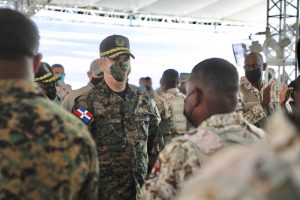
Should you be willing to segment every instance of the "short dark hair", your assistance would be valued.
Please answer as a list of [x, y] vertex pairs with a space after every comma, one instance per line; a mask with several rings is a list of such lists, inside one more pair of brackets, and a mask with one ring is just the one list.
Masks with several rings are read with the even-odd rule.
[[176, 70], [172, 69], [168, 69], [166, 70], [165, 70], [162, 76], [162, 80], [163, 80], [165, 85], [167, 88], [171, 88], [176, 87], [179, 80], [179, 74]]
[[215, 91], [220, 92], [237, 92], [239, 88], [239, 76], [237, 70], [234, 65], [229, 62], [226, 60], [219, 58], [211, 58], [203, 61], [199, 63], [193, 68], [190, 79], [191, 81], [196, 83], [199, 82], [204, 85], [212, 87]]
[[0, 59], [10, 59], [10, 60], [22, 58], [28, 56], [32, 57], [36, 54], [39, 46], [39, 35], [37, 27], [31, 19], [20, 13], [20, 12], [5, 8], [0, 8], [0, 25], [1, 29], [0, 34]]

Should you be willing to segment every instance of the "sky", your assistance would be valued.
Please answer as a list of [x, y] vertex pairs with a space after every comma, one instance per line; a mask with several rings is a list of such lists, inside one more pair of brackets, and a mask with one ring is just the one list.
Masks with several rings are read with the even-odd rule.
[[[208, 58], [215, 57], [223, 58], [236, 65], [235, 57], [233, 53], [232, 44], [244, 42], [251, 42], [248, 38], [251, 33], [253, 34], [249, 28], [234, 28], [230, 31], [217, 30], [212, 27], [201, 27], [196, 29], [164, 28], [157, 28], [146, 26], [141, 27], [122, 25], [113, 25], [88, 22], [83, 23], [40, 18], [33, 18], [39, 29], [41, 38], [39, 51], [43, 54], [43, 61], [50, 64], [59, 63], [63, 65], [66, 73], [65, 82], [71, 85], [74, 90], [87, 84], [88, 80], [86, 73], [89, 69], [90, 64], [95, 58], [99, 58], [99, 43], [106, 37], [113, 34], [118, 34], [123, 35], [129, 38], [131, 47], [131, 51], [136, 57], [131, 61], [132, 69], [129, 78], [129, 83], [137, 85], [140, 77], [148, 76], [152, 78], [153, 88], [158, 88], [160, 79], [164, 70], [171, 68], [176, 69], [179, 73], [186, 72], [191, 72], [192, 68], [198, 63]], [[244, 72], [242, 66], [236, 66], [241, 76]]]

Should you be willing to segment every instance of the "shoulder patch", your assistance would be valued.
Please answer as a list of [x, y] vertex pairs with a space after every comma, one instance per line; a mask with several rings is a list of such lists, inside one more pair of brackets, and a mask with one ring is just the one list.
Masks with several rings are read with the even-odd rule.
[[73, 112], [81, 119], [85, 122], [88, 123], [92, 118], [93, 116], [94, 115], [83, 107], [81, 106], [76, 110]]

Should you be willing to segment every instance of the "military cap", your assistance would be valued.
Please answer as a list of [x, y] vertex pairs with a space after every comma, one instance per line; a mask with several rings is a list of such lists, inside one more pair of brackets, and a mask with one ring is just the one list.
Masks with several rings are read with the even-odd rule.
[[36, 82], [40, 82], [48, 84], [52, 83], [59, 80], [61, 78], [59, 77], [54, 75], [54, 74], [49, 64], [44, 62], [41, 62], [40, 67], [36, 74], [35, 75], [34, 81]]
[[189, 78], [191, 75], [190, 73], [180, 73], [179, 81], [182, 82], [186, 82]]
[[133, 58], [135, 58], [133, 54], [131, 54], [129, 41], [128, 38], [121, 35], [113, 35], [106, 37], [100, 44], [100, 56], [103, 57], [107, 57], [111, 59], [115, 59], [116, 58], [120, 55], [127, 54], [131, 56]]
[[98, 64], [98, 59], [96, 59], [92, 61], [90, 65], [90, 70], [91, 72], [95, 72], [97, 75], [101, 73], [102, 71]]

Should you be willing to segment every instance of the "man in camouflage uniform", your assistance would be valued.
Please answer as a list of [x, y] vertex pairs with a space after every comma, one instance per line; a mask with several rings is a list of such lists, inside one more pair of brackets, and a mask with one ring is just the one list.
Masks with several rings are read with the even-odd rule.
[[185, 113], [188, 119], [197, 129], [196, 134], [175, 138], [169, 143], [159, 155], [151, 174], [150, 179], [146, 181], [141, 191], [142, 199], [172, 199], [183, 184], [183, 182], [193, 175], [195, 171], [200, 167], [217, 152], [228, 146], [236, 144], [246, 145], [251, 143], [264, 136], [264, 131], [252, 125], [244, 119], [241, 115], [234, 112], [237, 103], [238, 83], [238, 75], [237, 71], [233, 65], [227, 61], [219, 58], [212, 58], [204, 61], [195, 66], [187, 83], [187, 96], [185, 100]]
[[265, 128], [267, 120], [267, 117], [271, 115], [275, 110], [278, 105], [277, 90], [275, 79], [268, 83], [263, 80], [262, 74], [266, 67], [266, 63], [263, 62], [263, 58], [261, 54], [257, 53], [249, 53], [245, 58], [244, 63], [245, 77], [241, 77], [240, 84], [240, 100], [236, 107], [237, 112], [242, 113], [245, 119], [251, 123], [261, 128]]
[[[197, 200], [195, 199], [210, 200], [237, 199], [244, 200], [279, 200], [283, 199], [296, 200], [300, 199], [300, 161], [299, 157], [300, 151], [300, 110], [296, 108], [292, 114], [288, 114], [278, 111], [270, 120], [268, 131], [269, 135], [268, 140], [253, 145], [247, 148], [238, 147], [232, 148], [222, 152], [209, 161], [210, 162], [185, 185], [178, 200]], [[297, 48], [298, 60], [300, 57], [300, 44], [298, 40]]]
[[154, 146], [155, 140], [159, 140], [158, 135], [158, 124], [160, 120], [159, 114], [156, 107], [145, 93], [137, 87], [127, 83], [129, 73], [131, 69], [130, 62], [130, 57], [134, 58], [130, 51], [129, 42], [128, 38], [120, 35], [111, 35], [104, 39], [100, 45], [100, 54], [99, 65], [104, 73], [104, 79], [87, 93], [77, 99], [72, 111], [87, 123], [96, 142], [100, 167], [99, 186], [99, 199], [138, 199], [140, 188], [143, 184], [147, 174], [148, 156], [155, 150]]
[[283, 113], [277, 113], [271, 118], [268, 131], [270, 132], [269, 141], [264, 141], [247, 148], [245, 147], [236, 147], [223, 152], [211, 159], [203, 169], [194, 175], [194, 178], [185, 184], [183, 191], [178, 199], [187, 200], [194, 200], [198, 199], [209, 200], [234, 199], [249, 200], [278, 200], [283, 199], [296, 200], [300, 199], [300, 161], [299, 157], [300, 151], [300, 117], [299, 112], [288, 116]]
[[9, 9], [0, 9], [0, 88], [0, 123], [0, 164], [1, 168], [0, 175], [0, 199], [24, 199], [39, 200], [44, 199], [51, 200], [66, 199], [70, 200], [83, 199], [96, 200], [98, 167], [95, 143], [84, 124], [73, 116], [63, 111], [58, 106], [44, 98], [38, 85], [33, 81], [33, 77], [39, 66], [41, 57], [37, 52], [39, 44], [39, 36], [37, 28], [31, 20], [22, 14]]
[[34, 81], [39, 85], [42, 90], [42, 92], [46, 98], [47, 97], [50, 100], [55, 102], [55, 99], [57, 99], [57, 91], [55, 85], [56, 85], [59, 78], [58, 76], [55, 76], [49, 64], [45, 62], [41, 62], [38, 70], [35, 74]]
[[185, 96], [180, 92], [177, 86], [179, 81], [179, 75], [177, 71], [173, 69], [169, 69], [164, 72], [160, 81], [161, 87], [163, 92], [154, 99], [157, 105], [159, 112], [161, 116], [162, 120], [159, 126], [161, 131], [162, 131], [163, 137], [165, 144], [169, 143], [171, 139], [181, 135], [187, 134], [187, 122], [186, 118], [183, 114], [184, 108], [184, 100]]

